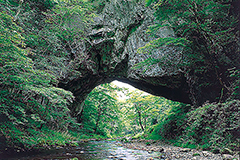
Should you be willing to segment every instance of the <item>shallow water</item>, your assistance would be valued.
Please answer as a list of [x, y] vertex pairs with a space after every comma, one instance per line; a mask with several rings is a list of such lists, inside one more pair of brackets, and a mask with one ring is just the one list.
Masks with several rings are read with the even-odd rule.
[[157, 152], [149, 153], [147, 151], [128, 149], [118, 145], [119, 142], [109, 141], [89, 141], [91, 142], [79, 143], [79, 146], [75, 147], [64, 148], [56, 150], [42, 152], [37, 154], [33, 154], [33, 153], [15, 155], [11, 157], [5, 158], [3, 159], [10, 160], [63, 160], [78, 160], [76, 159], [83, 160], [108, 160], [112, 159], [133, 160], [145, 160], [150, 158], [155, 159], [154, 157], [159, 157], [160, 153]]

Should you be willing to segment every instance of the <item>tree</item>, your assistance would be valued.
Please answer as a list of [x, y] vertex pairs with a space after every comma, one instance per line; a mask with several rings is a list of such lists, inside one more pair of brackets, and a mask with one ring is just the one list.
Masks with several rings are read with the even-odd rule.
[[[62, 73], [69, 69], [66, 66], [66, 56], [71, 54], [67, 52], [66, 40], [72, 48], [78, 38], [75, 34], [81, 30], [73, 32], [67, 25], [67, 19], [75, 13], [85, 13], [84, 4], [79, 2], [75, 9], [71, 4], [67, 3], [56, 5], [52, 0], [36, 1], [4, 1], [0, 0], [0, 7], [0, 73], [0, 135], [5, 138], [6, 143], [4, 144], [9, 146], [0, 145], [2, 147], [22, 148], [24, 150], [31, 148], [37, 147], [39, 142], [36, 137], [47, 134], [46, 130], [53, 130], [66, 131], [70, 124], [75, 124], [75, 120], [69, 114], [68, 104], [72, 102], [74, 98], [72, 93], [63, 89], [58, 87], [59, 81], [64, 75], [58, 73]], [[87, 21], [90, 16], [86, 16], [83, 20]]]
[[119, 116], [120, 112], [117, 103], [117, 91], [120, 89], [115, 86], [110, 85], [112, 84], [102, 84], [95, 88], [88, 96], [84, 103], [84, 106], [78, 118], [79, 122], [83, 125], [82, 129], [90, 133], [94, 133], [106, 135], [113, 135], [116, 131], [118, 127], [119, 121]]
[[149, 128], [152, 124], [153, 121], [155, 121], [154, 123], [155, 125], [162, 114], [163, 111], [168, 107], [165, 102], [167, 100], [161, 97], [158, 97], [144, 93], [144, 92], [137, 90], [134, 91], [129, 93], [126, 102], [127, 103], [125, 107], [126, 109], [126, 115], [127, 113], [129, 119], [131, 119], [131, 124], [134, 125], [137, 121], [137, 126], [138, 124], [141, 129], [143, 131], [144, 131]]

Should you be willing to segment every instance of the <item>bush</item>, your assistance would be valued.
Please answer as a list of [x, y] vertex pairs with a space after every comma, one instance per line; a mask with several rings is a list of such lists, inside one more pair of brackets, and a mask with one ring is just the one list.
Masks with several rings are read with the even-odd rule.
[[228, 148], [232, 150], [236, 150], [240, 148], [240, 100], [233, 100], [223, 103], [206, 103], [202, 106], [196, 109], [190, 111], [190, 105], [182, 105], [184, 104], [173, 106], [172, 108], [165, 118], [162, 119], [159, 124], [156, 125], [153, 131], [150, 136], [151, 139], [160, 139], [169, 142], [178, 146], [192, 148], [200, 148], [204, 150], [210, 150], [214, 152], [221, 152], [224, 148]]
[[184, 129], [184, 133], [181, 137], [182, 139], [181, 141], [182, 145], [186, 146], [190, 145], [189, 140], [191, 140], [191, 144], [198, 144], [203, 149], [220, 150], [223, 148], [227, 147], [234, 150], [240, 147], [240, 125], [239, 127], [240, 121], [240, 100], [233, 100], [223, 103], [207, 103], [197, 109], [192, 111], [187, 114], [187, 119], [188, 123]]
[[166, 117], [162, 119], [160, 123], [157, 125], [156, 126], [150, 137], [154, 139], [164, 139], [166, 140], [175, 139], [180, 135], [182, 134], [184, 124], [186, 123], [186, 116], [187, 112], [190, 110], [190, 105], [182, 104], [177, 105], [173, 106], [171, 110]]

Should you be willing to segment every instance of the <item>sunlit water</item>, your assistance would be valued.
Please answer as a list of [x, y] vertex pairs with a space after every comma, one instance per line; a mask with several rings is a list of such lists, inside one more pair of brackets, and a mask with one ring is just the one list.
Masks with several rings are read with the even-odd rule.
[[4, 158], [2, 159], [11, 160], [47, 160], [78, 160], [76, 159], [83, 160], [108, 160], [112, 159], [131, 160], [145, 160], [150, 158], [155, 159], [157, 159], [153, 157], [159, 157], [160, 152], [159, 154], [158, 152], [149, 153], [146, 151], [129, 149], [119, 146], [116, 142], [110, 141], [93, 141], [85, 143], [80, 143], [78, 147], [65, 148], [52, 151], [44, 152], [36, 154], [30, 153], [32, 154], [24, 155], [16, 155], [13, 157]]

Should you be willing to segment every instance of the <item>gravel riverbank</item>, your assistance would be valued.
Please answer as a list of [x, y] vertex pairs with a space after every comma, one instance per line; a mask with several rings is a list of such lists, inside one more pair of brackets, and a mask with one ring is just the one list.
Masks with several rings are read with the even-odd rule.
[[160, 152], [162, 153], [161, 156], [157, 157], [152, 157], [152, 159], [156, 159], [156, 158], [160, 159], [169, 160], [216, 160], [239, 160], [239, 153], [237, 154], [236, 152], [234, 155], [226, 154], [215, 154], [211, 152], [194, 149], [184, 148], [174, 146], [162, 143], [163, 142], [148, 140], [131, 140], [131, 141], [127, 143], [122, 143], [118, 145], [122, 145], [124, 147], [132, 149], [143, 150], [150, 152]]

